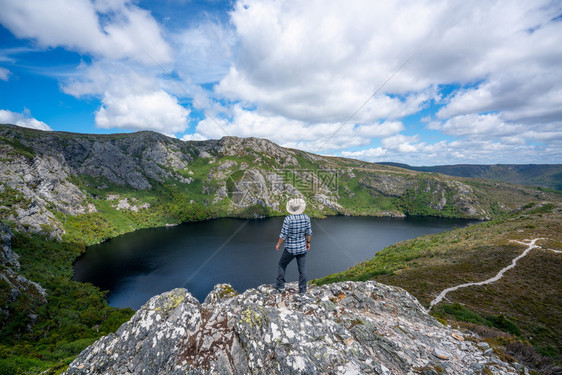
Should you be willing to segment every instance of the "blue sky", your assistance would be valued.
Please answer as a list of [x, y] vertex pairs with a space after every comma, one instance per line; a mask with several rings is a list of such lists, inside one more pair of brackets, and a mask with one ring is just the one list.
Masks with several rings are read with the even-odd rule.
[[0, 122], [48, 130], [88, 133], [108, 133], [153, 130], [182, 140], [219, 138], [226, 135], [267, 138], [279, 144], [318, 153], [351, 157], [371, 161], [395, 161], [413, 165], [523, 163], [561, 163], [562, 153], [562, 3], [554, 1], [383, 1], [361, 0], [340, 1], [252, 0], [227, 1], [201, 0], [28, 0], [22, 1], [0, 0]]

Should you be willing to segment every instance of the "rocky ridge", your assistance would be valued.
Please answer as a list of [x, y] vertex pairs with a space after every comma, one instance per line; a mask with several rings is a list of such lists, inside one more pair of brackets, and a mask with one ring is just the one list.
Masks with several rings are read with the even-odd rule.
[[[470, 182], [436, 174], [426, 174], [349, 159], [326, 157], [279, 146], [265, 139], [228, 137], [217, 140], [186, 142], [147, 131], [128, 134], [96, 135], [41, 131], [0, 124], [0, 220], [7, 221], [15, 229], [61, 239], [67, 230], [65, 217], [77, 217], [89, 221], [93, 213], [104, 212], [101, 216], [128, 212], [132, 223], [128, 228], [143, 227], [133, 214], [157, 211], [160, 202], [161, 215], [151, 221], [164, 225], [170, 212], [168, 204], [184, 207], [187, 201], [202, 207], [217, 207], [215, 215], [253, 217], [283, 213], [283, 204], [289, 197], [307, 198], [312, 216], [340, 214], [386, 216], [425, 215], [485, 219], [523, 205], [534, 199], [546, 200], [557, 199], [535, 189], [512, 186], [477, 185]], [[181, 207], [177, 216], [174, 223], [182, 221]], [[510, 193], [489, 195], [495, 190]], [[147, 192], [152, 192], [153, 200], [147, 199]], [[119, 203], [109, 198], [120, 196]], [[125, 229], [113, 229], [118, 234]], [[165, 195], [169, 202], [162, 203]]]
[[201, 305], [186, 289], [176, 289], [153, 298], [114, 333], [100, 339], [85, 350], [69, 366], [67, 374], [312, 374], [322, 373], [343, 374], [519, 374], [527, 371], [517, 363], [508, 364], [498, 358], [488, 344], [444, 326], [428, 314], [415, 298], [402, 289], [371, 281], [367, 282], [344, 282], [321, 286], [312, 286], [306, 295], [296, 294], [296, 285], [290, 284], [282, 294], [267, 284], [239, 295], [227, 284], [218, 284]]

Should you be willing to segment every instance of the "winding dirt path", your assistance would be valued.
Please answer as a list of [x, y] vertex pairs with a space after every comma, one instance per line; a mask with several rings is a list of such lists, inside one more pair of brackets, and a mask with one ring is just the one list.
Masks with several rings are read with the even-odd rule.
[[[519, 259], [523, 258], [527, 255], [529, 251], [535, 248], [541, 248], [541, 246], [534, 244], [538, 241], [545, 238], [537, 238], [532, 240], [525, 240], [529, 242], [525, 242], [513, 240], [512, 241], [520, 244], [528, 246], [522, 254], [513, 259], [511, 264], [506, 267], [502, 269], [493, 277], [484, 281], [467, 283], [448, 288], [444, 290], [430, 303], [429, 309], [430, 311], [433, 307], [444, 299], [447, 293], [454, 291], [461, 288], [472, 286], [476, 286], [488, 284], [496, 281], [502, 278], [504, 273], [509, 270], [515, 267]], [[558, 250], [550, 249], [544, 249], [558, 253], [562, 253], [562, 251]]]

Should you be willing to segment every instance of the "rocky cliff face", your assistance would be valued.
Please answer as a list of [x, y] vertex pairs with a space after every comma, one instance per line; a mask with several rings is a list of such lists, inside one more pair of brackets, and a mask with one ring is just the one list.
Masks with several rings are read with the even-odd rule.
[[[112, 184], [130, 189], [134, 191], [150, 189], [154, 182], [161, 182], [167, 179], [174, 179], [184, 183], [191, 182], [177, 172], [184, 169], [199, 151], [180, 141], [174, 140], [157, 133], [143, 132], [127, 135], [96, 136], [66, 133], [33, 131], [12, 126], [0, 126], [0, 191], [5, 199], [0, 202], [0, 219], [12, 222], [18, 230], [39, 233], [60, 239], [65, 227], [56, 213], [76, 216], [96, 211], [95, 200], [84, 188], [84, 184], [100, 182], [95, 187], [107, 188], [107, 184]], [[84, 177], [89, 177], [93, 181], [85, 181]]]
[[290, 285], [282, 295], [270, 286], [262, 286], [239, 295], [227, 284], [217, 285], [202, 305], [184, 289], [177, 289], [153, 298], [114, 334], [102, 338], [82, 352], [67, 370], [67, 374], [315, 374], [323, 373], [338, 374], [518, 374], [523, 369], [518, 363], [508, 364], [496, 357], [488, 345], [442, 325], [426, 313], [416, 299], [402, 289], [372, 282], [345, 282], [310, 288], [306, 295], [296, 294], [296, 285]]

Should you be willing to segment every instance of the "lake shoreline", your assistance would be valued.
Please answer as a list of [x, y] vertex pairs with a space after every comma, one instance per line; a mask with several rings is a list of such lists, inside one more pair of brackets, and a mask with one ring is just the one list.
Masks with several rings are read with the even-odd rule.
[[[143, 230], [163, 228], [172, 228], [186, 224], [205, 222], [213, 220], [226, 219], [255, 220], [261, 220], [270, 218], [283, 217], [288, 215], [276, 215], [253, 217], [247, 217], [233, 216], [227, 215], [229, 216], [218, 216], [199, 220], [187, 221], [183, 221], [179, 223], [166, 223], [162, 225], [146, 227], [144, 228], [137, 228], [129, 232], [121, 233], [116, 236], [104, 239], [104, 240], [86, 246], [86, 249], [112, 240], [121, 236]], [[488, 222], [492, 219], [474, 218], [454, 217], [430, 215], [409, 215], [401, 213], [400, 215], [353, 215], [337, 213], [339, 214], [320, 216], [310, 216], [311, 219], [324, 220], [333, 217], [356, 217], [379, 218], [407, 219], [410, 218], [432, 218], [450, 220], [459, 220], [474, 221], [475, 223]]]
[[[284, 216], [277, 216], [256, 219], [234, 218], [217, 218], [194, 222], [186, 222], [176, 226], [159, 227], [133, 231], [89, 247], [73, 264], [74, 273], [73, 280], [92, 283], [101, 289], [109, 291], [108, 300], [112, 306], [138, 308], [138, 302], [133, 306], [119, 302], [115, 303], [115, 297], [121, 301], [132, 298], [125, 295], [145, 295], [146, 299], [156, 294], [156, 285], [162, 284], [158, 292], [184, 286], [201, 301], [216, 283], [232, 283], [234, 288], [242, 291], [254, 286], [273, 282], [278, 254], [273, 250]], [[444, 232], [456, 228], [472, 225], [476, 220], [413, 216], [405, 217], [386, 217], [334, 215], [323, 218], [313, 218], [313, 248], [310, 254], [310, 280], [343, 271], [356, 264], [369, 259], [377, 252], [394, 243], [432, 233]], [[217, 257], [211, 260], [206, 259], [218, 252]], [[96, 277], [96, 266], [100, 270]]]

